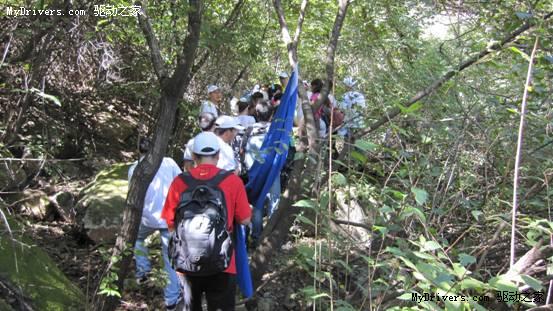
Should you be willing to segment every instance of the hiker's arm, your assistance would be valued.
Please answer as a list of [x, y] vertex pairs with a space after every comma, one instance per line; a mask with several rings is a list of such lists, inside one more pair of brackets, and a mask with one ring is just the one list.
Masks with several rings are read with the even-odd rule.
[[170, 231], [172, 231], [174, 227], [174, 219], [176, 207], [178, 203], [180, 198], [180, 193], [184, 190], [184, 185], [181, 178], [178, 175], [173, 181], [168, 191], [164, 206], [161, 214], [161, 218], [165, 220], [167, 224]]

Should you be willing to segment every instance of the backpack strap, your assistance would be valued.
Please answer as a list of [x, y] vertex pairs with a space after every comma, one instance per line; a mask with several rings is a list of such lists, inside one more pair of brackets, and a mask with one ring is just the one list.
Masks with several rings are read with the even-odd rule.
[[188, 188], [189, 189], [195, 188], [197, 186], [202, 182], [196, 179], [188, 172], [183, 172], [183, 173], [178, 176], [183, 180], [183, 181]]
[[245, 149], [247, 145], [248, 141], [251, 136], [253, 130], [253, 126], [249, 126], [246, 130], [244, 136], [243, 134], [242, 140], [240, 144], [240, 152], [239, 156], [240, 164], [244, 166], [242, 167], [245, 167], [244, 163], [245, 159]]
[[217, 175], [210, 179], [205, 182], [209, 184], [209, 185], [213, 187], [217, 186], [225, 179], [229, 176], [235, 173], [233, 172], [235, 171], [220, 170]]

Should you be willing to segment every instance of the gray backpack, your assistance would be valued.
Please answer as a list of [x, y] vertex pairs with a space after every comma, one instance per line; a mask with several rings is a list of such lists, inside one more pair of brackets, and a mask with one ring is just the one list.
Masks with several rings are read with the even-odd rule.
[[227, 210], [224, 193], [219, 187], [220, 183], [233, 172], [221, 170], [216, 176], [209, 180], [199, 180], [186, 173], [179, 175], [188, 187], [182, 194], [175, 213], [175, 228], [170, 239], [168, 252], [173, 268], [177, 271], [192, 275], [203, 276], [216, 274], [227, 269], [230, 264], [233, 248], [231, 233], [227, 229]]

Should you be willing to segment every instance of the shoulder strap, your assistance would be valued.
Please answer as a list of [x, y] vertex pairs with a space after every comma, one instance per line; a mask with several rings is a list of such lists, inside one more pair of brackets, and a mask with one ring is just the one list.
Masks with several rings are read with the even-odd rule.
[[211, 186], [217, 186], [227, 177], [234, 173], [233, 171], [220, 170], [216, 176], [215, 176], [211, 179], [207, 181], [206, 182]]
[[179, 176], [187, 186], [188, 188], [186, 189], [191, 189], [196, 187], [196, 186], [200, 184], [199, 180], [195, 179], [189, 172], [183, 172], [183, 173], [179, 175]]

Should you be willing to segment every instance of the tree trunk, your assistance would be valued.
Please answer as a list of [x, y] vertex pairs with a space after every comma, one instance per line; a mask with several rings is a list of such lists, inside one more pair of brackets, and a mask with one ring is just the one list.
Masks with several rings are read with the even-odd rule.
[[[132, 250], [135, 243], [142, 214], [142, 210], [147, 189], [159, 167], [166, 150], [173, 125], [175, 121], [175, 114], [178, 101], [183, 95], [190, 81], [190, 72], [198, 45], [200, 34], [202, 0], [189, 0], [190, 9], [188, 15], [188, 35], [185, 40], [182, 54], [172, 77], [168, 78], [157, 40], [153, 32], [147, 15], [139, 16], [139, 22], [149, 45], [152, 61], [161, 86], [160, 111], [156, 124], [153, 140], [153, 147], [139, 163], [134, 171], [127, 196], [126, 205], [123, 218], [123, 223], [112, 254], [112, 260], [107, 266], [104, 276], [111, 272], [116, 272], [118, 276], [116, 284], [119, 292], [123, 292], [123, 286], [133, 254]], [[100, 295], [97, 290], [94, 303], [94, 310], [114, 310], [117, 306], [119, 299], [113, 296]], [[114, 258], [122, 260], [117, 260], [113, 261]]]

